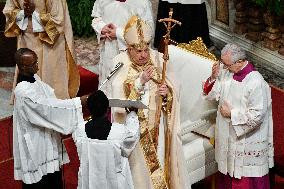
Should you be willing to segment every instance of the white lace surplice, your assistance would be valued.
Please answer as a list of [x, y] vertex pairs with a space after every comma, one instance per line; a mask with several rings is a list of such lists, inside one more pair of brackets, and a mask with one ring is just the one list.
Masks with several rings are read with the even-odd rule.
[[247, 177], [260, 177], [268, 174], [269, 168], [273, 167], [273, 131], [271, 105], [271, 92], [268, 85], [257, 71], [253, 71], [245, 77], [245, 79], [241, 82], [233, 80], [232, 75], [233, 74], [223, 73], [213, 86], [213, 88], [206, 98], [219, 100], [219, 105], [226, 101], [230, 104], [233, 109], [231, 111], [231, 119], [222, 117], [219, 111], [217, 113], [217, 118], [215, 132], [216, 143], [215, 154], [219, 171], [226, 175], [227, 173], [231, 176], [236, 178]]
[[100, 140], [87, 138], [84, 127], [84, 124], [79, 125], [76, 130], [72, 135], [77, 147], [78, 154], [80, 159], [80, 166], [78, 174], [78, 189], [90, 189], [88, 188], [97, 189], [134, 189], [134, 186], [129, 164], [128, 157], [136, 145], [140, 137], [139, 128], [139, 123], [137, 115], [132, 111], [127, 117], [125, 125], [116, 123], [113, 123], [107, 140]]

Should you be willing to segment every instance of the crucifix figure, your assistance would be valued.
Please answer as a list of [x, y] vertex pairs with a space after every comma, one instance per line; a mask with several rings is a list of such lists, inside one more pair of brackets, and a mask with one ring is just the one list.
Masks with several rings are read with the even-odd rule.
[[[166, 66], [167, 62], [169, 59], [168, 49], [168, 45], [170, 40], [170, 34], [172, 29], [176, 24], [181, 25], [181, 22], [178, 21], [172, 18], [173, 13], [173, 9], [171, 8], [169, 13], [169, 17], [167, 18], [160, 19], [157, 21], [162, 22], [163, 22], [167, 30], [165, 35], [163, 36], [164, 38], [164, 53], [163, 57], [164, 61], [163, 60], [162, 78], [161, 83], [162, 85], [165, 81], [166, 71]], [[166, 130], [165, 141], [165, 177], [167, 181], [169, 184], [170, 172], [167, 168], [169, 167], [170, 147], [170, 142], [171, 134], [169, 129]], [[159, 131], [160, 120], [162, 107], [163, 98], [164, 97], [160, 96], [156, 111], [155, 118], [155, 120], [156, 136], [154, 140], [158, 141]]]
[[158, 22], [163, 22], [163, 23], [167, 30], [166, 29], [166, 34], [163, 36], [164, 40], [164, 56], [163, 58], [166, 62], [168, 59], [168, 46], [170, 39], [170, 35], [171, 31], [176, 25], [177, 24], [181, 26], [181, 22], [176, 20], [172, 18], [173, 12], [173, 8], [170, 8], [169, 17], [167, 18], [159, 19]]

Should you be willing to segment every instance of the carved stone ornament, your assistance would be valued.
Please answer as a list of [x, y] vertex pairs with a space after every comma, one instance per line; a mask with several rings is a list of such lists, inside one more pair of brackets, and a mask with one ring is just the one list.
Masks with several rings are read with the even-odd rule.
[[281, 33], [278, 26], [279, 21], [279, 17], [278, 17], [275, 15], [270, 13], [270, 11], [266, 11], [263, 16], [265, 24], [267, 26], [264, 32], [262, 32], [262, 36], [264, 37], [262, 44], [264, 47], [274, 51], [274, 50], [278, 50], [281, 45], [280, 41], [281, 37]]

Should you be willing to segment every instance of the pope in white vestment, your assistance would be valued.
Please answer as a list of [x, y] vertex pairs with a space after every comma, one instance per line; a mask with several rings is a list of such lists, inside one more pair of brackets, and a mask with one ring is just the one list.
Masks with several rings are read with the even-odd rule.
[[[138, 110], [138, 116], [140, 123], [141, 136], [139, 142], [130, 157], [130, 166], [133, 178], [135, 189], [151, 189], [168, 188], [172, 189], [179, 188], [181, 189], [186, 188], [184, 184], [184, 171], [181, 139], [177, 135], [180, 128], [179, 121], [179, 104], [174, 87], [168, 77], [164, 83], [161, 83], [162, 54], [149, 48], [149, 45], [152, 38], [152, 33], [151, 28], [144, 21], [134, 15], [128, 22], [125, 28], [124, 38], [128, 45], [128, 52], [122, 52], [114, 58], [114, 63], [123, 62], [123, 66], [112, 79], [112, 98], [128, 99], [135, 100], [141, 100], [144, 104], [148, 106], [148, 109]], [[159, 97], [160, 95], [163, 96], [162, 110], [160, 118], [160, 124], [155, 128], [155, 115]], [[113, 108], [112, 112], [114, 120], [123, 121], [125, 109]]]
[[[118, 54], [122, 51], [126, 50], [127, 46], [125, 42], [123, 34], [124, 28], [127, 22], [132, 15], [137, 15], [147, 22], [153, 29], [154, 27], [151, 2], [147, 0], [96, 0], [93, 7], [92, 16], [94, 18], [92, 22], [92, 26], [96, 32], [97, 38], [100, 45], [100, 51], [99, 74], [99, 79], [100, 85], [107, 77], [111, 71], [114, 67], [112, 59]], [[104, 91], [107, 96], [109, 96], [111, 89], [110, 85], [107, 84], [102, 90]], [[110, 37], [106, 37], [107, 34]]]

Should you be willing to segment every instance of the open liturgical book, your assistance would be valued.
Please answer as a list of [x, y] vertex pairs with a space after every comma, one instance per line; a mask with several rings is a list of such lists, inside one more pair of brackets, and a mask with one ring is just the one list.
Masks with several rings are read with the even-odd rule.
[[109, 99], [109, 107], [114, 107], [129, 108], [144, 109], [148, 109], [148, 107], [140, 101], [134, 100], [118, 99]]

